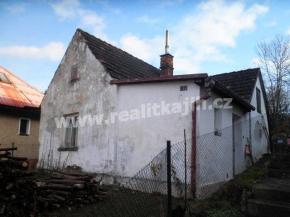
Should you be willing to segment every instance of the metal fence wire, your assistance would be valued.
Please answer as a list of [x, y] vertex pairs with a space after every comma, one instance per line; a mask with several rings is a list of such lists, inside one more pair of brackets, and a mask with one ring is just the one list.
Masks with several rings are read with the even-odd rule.
[[[145, 166], [132, 177], [122, 178], [117, 178], [118, 185], [107, 186], [110, 193], [110, 198], [105, 200], [97, 205], [95, 216], [110, 217], [179, 217], [183, 216], [190, 199], [195, 198], [199, 199], [206, 198], [218, 189], [222, 184], [231, 179], [237, 174], [249, 167], [255, 159], [253, 157], [265, 152], [264, 148], [268, 138], [262, 136], [266, 125], [265, 120], [260, 116], [247, 120], [240, 120], [235, 123], [235, 128], [231, 124], [218, 132], [214, 131], [196, 137], [195, 163], [192, 162], [192, 138], [186, 138], [182, 141], [171, 143], [170, 156], [170, 186], [168, 183], [168, 175], [167, 171], [168, 165], [167, 156], [168, 150], [164, 143], [164, 149], [158, 154]], [[169, 185], [172, 190], [171, 207], [168, 206], [168, 189]], [[245, 151], [246, 144], [255, 144], [255, 148], [249, 146], [250, 154]], [[239, 138], [233, 138], [233, 130], [238, 132]], [[236, 139], [238, 144], [234, 146], [232, 142]], [[252, 131], [242, 125], [251, 126]], [[251, 136], [253, 141], [248, 141]], [[195, 179], [193, 183], [191, 179]]]
[[[234, 148], [233, 143], [235, 139], [232, 134], [235, 129], [232, 125], [218, 131], [214, 131], [201, 135], [196, 138], [195, 181], [195, 185], [192, 189], [192, 139], [188, 138], [171, 144], [171, 156], [170, 175], [172, 194], [172, 199], [171, 216], [182, 216], [187, 205], [187, 201], [195, 197], [199, 199], [205, 198], [209, 196], [214, 192], [223, 184], [228, 181], [251, 165], [254, 160], [252, 156], [258, 156], [268, 150], [263, 150], [268, 139], [262, 136], [265, 129], [266, 124], [261, 115], [250, 120], [239, 120], [234, 124], [239, 135], [236, 139], [238, 143]], [[119, 216], [158, 217], [168, 216], [168, 198], [167, 194], [168, 190], [167, 179], [167, 150], [164, 143], [164, 149], [157, 155], [144, 167], [132, 177], [119, 180], [120, 186], [113, 191], [112, 196], [111, 205], [114, 210], [118, 210]], [[246, 145], [254, 142], [257, 147], [250, 150], [250, 154], [246, 154]], [[242, 125], [251, 125], [252, 131]], [[252, 136], [253, 141], [248, 140]], [[110, 216], [116, 216], [111, 213]]]
[[[119, 186], [111, 189], [111, 197], [110, 201], [104, 201], [104, 203], [110, 203], [111, 210], [115, 210], [109, 213], [110, 217], [114, 216], [143, 217], [163, 217], [168, 216], [168, 198], [167, 193], [168, 189], [167, 174], [167, 153], [168, 149], [164, 148], [161, 152], [152, 159], [152, 161], [139, 171], [132, 177], [128, 178], [119, 178]], [[171, 161], [170, 172], [171, 176], [172, 202], [171, 211], [175, 217], [174, 212], [184, 212], [184, 200], [185, 192], [190, 192], [190, 184], [185, 181], [187, 170], [190, 170], [190, 162], [187, 158], [190, 154], [190, 145], [187, 146], [187, 151], [185, 148], [185, 141], [181, 141], [173, 144], [171, 144]], [[187, 139], [186, 143], [191, 144], [191, 139]], [[102, 216], [107, 216], [108, 213], [104, 212]]]

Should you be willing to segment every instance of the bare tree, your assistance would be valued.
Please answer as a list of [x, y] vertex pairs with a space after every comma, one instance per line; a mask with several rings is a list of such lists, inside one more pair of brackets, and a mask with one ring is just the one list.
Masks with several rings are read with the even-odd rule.
[[277, 35], [272, 41], [268, 42], [263, 42], [258, 45], [257, 53], [259, 58], [259, 64], [262, 70], [266, 76], [266, 87], [267, 95], [269, 106], [269, 111], [271, 119], [275, 119], [286, 113], [287, 113], [290, 103], [288, 94], [290, 83], [290, 40], [287, 36]]

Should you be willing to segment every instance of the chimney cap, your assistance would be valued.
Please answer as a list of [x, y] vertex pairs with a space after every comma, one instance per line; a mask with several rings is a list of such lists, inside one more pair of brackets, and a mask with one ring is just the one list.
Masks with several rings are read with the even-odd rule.
[[160, 57], [168, 56], [175, 57], [173, 55], [169, 53], [165, 53], [165, 54], [160, 55]]

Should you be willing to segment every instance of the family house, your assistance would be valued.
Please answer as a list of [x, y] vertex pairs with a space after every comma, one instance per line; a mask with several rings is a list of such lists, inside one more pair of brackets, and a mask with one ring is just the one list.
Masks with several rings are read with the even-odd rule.
[[[189, 173], [187, 183], [191, 184], [192, 193], [199, 197], [203, 196], [205, 189], [213, 189], [221, 183], [231, 179], [238, 174], [268, 151], [268, 129], [267, 106], [261, 71], [257, 68], [211, 76], [204, 74], [173, 75], [173, 56], [167, 52], [161, 56], [160, 69], [155, 67], [83, 31], [78, 28], [49, 86], [42, 103], [42, 108], [40, 128], [40, 136], [39, 167], [62, 167], [66, 165], [77, 165], [86, 171], [108, 174], [114, 177], [130, 177], [150, 162], [152, 158], [164, 149], [167, 140], [174, 142], [184, 140], [184, 128], [190, 141], [190, 165], [187, 169]], [[180, 177], [183, 182], [185, 177]]]
[[38, 159], [39, 141], [38, 142], [39, 135], [40, 109], [41, 101], [43, 97], [42, 93], [24, 81], [8, 70], [0, 66], [0, 140], [1, 148], [11, 147], [13, 143], [17, 148], [17, 150], [14, 154], [16, 156], [26, 157], [30, 159]]

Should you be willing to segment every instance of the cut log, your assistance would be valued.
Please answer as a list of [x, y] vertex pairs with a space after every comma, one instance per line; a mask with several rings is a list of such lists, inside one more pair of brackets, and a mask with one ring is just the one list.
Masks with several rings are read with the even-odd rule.
[[37, 187], [40, 189], [51, 189], [62, 190], [66, 190], [70, 191], [74, 189], [74, 187], [72, 186], [68, 186], [60, 184], [44, 184], [46, 185], [41, 185]]
[[5, 152], [9, 151], [13, 151], [17, 150], [17, 147], [12, 147], [14, 148], [0, 148], [0, 152], [3, 151], [7, 151]]
[[46, 180], [47, 183], [51, 183], [66, 184], [70, 185], [79, 184], [85, 184], [85, 181], [83, 180], [65, 179], [49, 179], [51, 180]]
[[0, 166], [3, 167], [13, 167], [25, 169], [28, 167], [28, 162], [24, 161], [7, 160], [6, 160], [0, 160]]
[[17, 161], [27, 161], [28, 159], [24, 157], [19, 157], [7, 156], [6, 158]]

